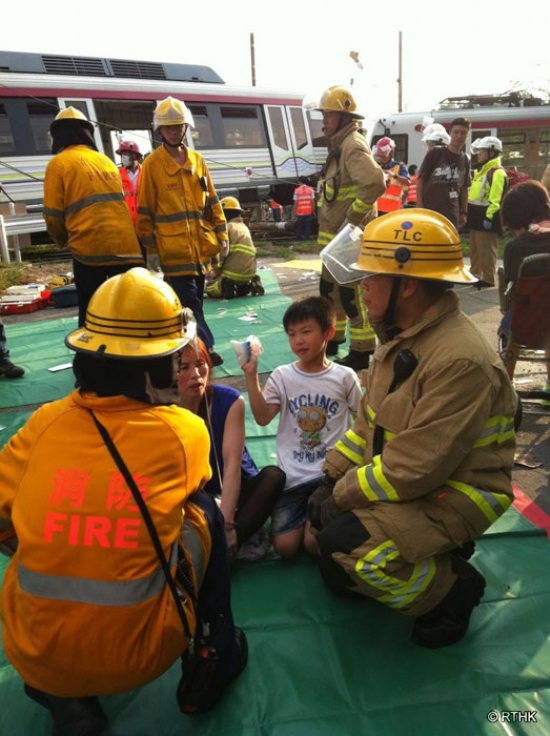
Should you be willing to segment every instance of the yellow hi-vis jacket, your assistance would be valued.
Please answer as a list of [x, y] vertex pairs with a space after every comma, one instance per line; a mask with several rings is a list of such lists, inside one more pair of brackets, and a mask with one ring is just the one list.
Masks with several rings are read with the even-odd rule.
[[375, 213], [373, 207], [376, 200], [385, 190], [385, 179], [383, 171], [373, 158], [369, 147], [362, 133], [360, 121], [353, 120], [329, 139], [329, 152], [320, 184], [320, 196], [318, 202], [319, 233], [317, 242], [320, 247], [327, 245], [346, 222], [360, 227], [365, 225]]
[[[173, 406], [153, 406], [122, 396], [103, 398], [74, 391], [67, 397], [41, 407], [0, 452], [0, 533], [13, 525], [20, 545], [6, 570], [1, 597], [3, 639], [6, 656], [27, 684], [56, 696], [69, 697], [109, 694], [139, 687], [163, 673], [185, 651], [187, 644], [182, 624], [139, 509], [96, 428], [88, 409], [92, 409], [110, 434], [146, 502], [169, 564], [174, 572], [183, 519], [193, 518], [201, 549], [207, 561], [211, 544], [207, 521], [195, 505], [185, 503], [210, 478], [208, 433], [202, 420], [189, 411]], [[192, 633], [196, 623], [190, 602], [185, 606]]]
[[[331, 477], [339, 479], [334, 487], [334, 498], [341, 509], [360, 511], [379, 504], [386, 508], [384, 529], [407, 559], [419, 551], [426, 540], [415, 539], [415, 531], [401, 526], [408, 504], [423, 501], [431, 510], [432, 518], [444, 520], [450, 539], [449, 549], [464, 542], [464, 535], [476, 538], [508, 508], [512, 501], [511, 475], [514, 453], [514, 418], [517, 399], [501, 361], [468, 317], [459, 312], [456, 294], [448, 292], [426, 310], [421, 320], [390, 341], [377, 347], [368, 375], [367, 389], [355, 424], [327, 456], [324, 469]], [[388, 395], [394, 372], [394, 363], [399, 351], [411, 350], [419, 363], [411, 376]], [[383, 428], [385, 442], [381, 453], [372, 452], [375, 425]]]
[[[468, 203], [474, 205], [480, 205], [484, 206], [489, 205], [485, 214], [487, 219], [492, 221], [494, 216], [500, 209], [503, 196], [507, 181], [507, 175], [502, 167], [501, 158], [497, 157], [487, 161], [480, 169], [475, 172], [468, 195]], [[489, 183], [489, 172], [493, 169], [497, 169], [492, 176], [492, 181]]]
[[44, 183], [44, 216], [49, 234], [59, 245], [68, 245], [74, 258], [87, 266], [126, 265], [143, 265], [143, 259], [131, 217], [125, 202], [119, 171], [113, 162], [102, 154], [84, 145], [75, 145], [66, 148], [51, 159], [46, 169]]
[[228, 223], [229, 245], [229, 252], [222, 264], [220, 275], [234, 281], [244, 283], [253, 278], [256, 274], [256, 249], [251, 236], [249, 229], [241, 218], [235, 218]]
[[216, 265], [221, 246], [228, 240], [225, 217], [204, 159], [199, 153], [191, 149], [186, 149], [187, 157], [185, 164], [181, 167], [169, 154], [162, 145], [146, 158], [143, 163], [138, 200], [137, 232], [143, 246], [152, 251], [157, 251], [163, 271], [167, 277], [200, 275], [208, 271], [211, 265]]

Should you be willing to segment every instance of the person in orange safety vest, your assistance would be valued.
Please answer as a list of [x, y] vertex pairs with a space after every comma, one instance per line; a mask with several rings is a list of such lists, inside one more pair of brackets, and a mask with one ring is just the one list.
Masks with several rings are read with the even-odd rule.
[[296, 234], [299, 240], [305, 239], [308, 240], [311, 236], [311, 225], [315, 208], [315, 193], [313, 188], [308, 185], [308, 178], [301, 176], [299, 179], [300, 184], [294, 191], [293, 196], [294, 204], [293, 213], [296, 217]]
[[181, 658], [182, 676], [176, 690], [180, 710], [189, 716], [210, 710], [247, 664], [246, 634], [234, 625], [230, 602], [230, 579], [223, 518], [214, 500], [201, 490], [210, 477], [208, 432], [201, 418], [177, 405], [180, 352], [194, 341], [195, 325], [170, 286], [139, 266], [105, 281], [92, 296], [84, 325], [68, 334], [64, 343], [76, 353], [73, 365], [77, 388], [64, 398], [42, 405], [0, 451], [0, 551], [11, 558], [5, 573], [0, 602], [5, 655], [22, 678], [26, 695], [50, 711], [58, 736], [99, 736], [109, 727], [98, 696], [130, 691], [153, 681]]
[[121, 141], [116, 154], [121, 156], [121, 165], [119, 169], [125, 200], [131, 215], [134, 225], [137, 219], [139, 182], [141, 173], [141, 162], [143, 157], [137, 144], [132, 141]]
[[378, 198], [377, 202], [378, 214], [381, 215], [403, 208], [404, 189], [410, 184], [410, 178], [408, 170], [404, 163], [399, 163], [393, 159], [396, 145], [392, 138], [385, 136], [376, 143], [373, 148], [373, 155], [375, 159], [379, 164], [384, 172], [386, 177], [386, 189], [383, 195]]

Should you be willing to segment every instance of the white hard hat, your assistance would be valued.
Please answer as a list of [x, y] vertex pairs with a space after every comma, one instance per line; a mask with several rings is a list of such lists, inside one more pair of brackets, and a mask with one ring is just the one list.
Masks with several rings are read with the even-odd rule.
[[450, 142], [450, 137], [443, 125], [437, 123], [433, 123], [425, 127], [421, 140], [424, 142], [428, 142], [437, 144], [448, 145]]
[[503, 152], [503, 148], [501, 140], [494, 136], [486, 136], [475, 142], [475, 146], [476, 152], [481, 149], [494, 150], [499, 152]]
[[474, 140], [473, 140], [470, 147], [471, 154], [473, 155], [477, 154], [477, 153], [479, 149], [479, 144], [481, 143], [482, 139], [483, 138], [478, 138]]

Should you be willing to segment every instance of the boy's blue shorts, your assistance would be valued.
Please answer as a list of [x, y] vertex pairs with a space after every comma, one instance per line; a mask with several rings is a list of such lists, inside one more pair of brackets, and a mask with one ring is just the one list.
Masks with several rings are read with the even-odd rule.
[[277, 500], [272, 512], [271, 521], [272, 534], [281, 534], [301, 527], [305, 525], [307, 518], [307, 505], [308, 499], [311, 494], [320, 484], [324, 476], [321, 475], [312, 480], [284, 490]]

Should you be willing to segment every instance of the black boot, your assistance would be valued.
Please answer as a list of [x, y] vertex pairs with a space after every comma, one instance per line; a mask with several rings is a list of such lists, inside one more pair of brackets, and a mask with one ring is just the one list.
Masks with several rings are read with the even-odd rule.
[[412, 632], [412, 638], [415, 643], [428, 648], [437, 648], [455, 643], [464, 637], [468, 628], [472, 611], [479, 603], [483, 595], [486, 583], [484, 577], [471, 565], [459, 555], [453, 555], [452, 560], [453, 569], [458, 577], [450, 591], [436, 607], [416, 620]]
[[31, 698], [51, 712], [54, 723], [54, 736], [99, 736], [104, 733], [108, 725], [108, 721], [97, 697], [69, 698], [63, 698], [50, 695], [25, 684], [25, 693]]
[[333, 361], [339, 364], [345, 366], [352, 368], [355, 372], [368, 368], [371, 352], [366, 350], [365, 352], [354, 350], [350, 350], [349, 354], [343, 358]]
[[265, 296], [265, 290], [260, 278], [257, 274], [251, 280], [251, 291], [252, 295], [257, 296]]
[[23, 368], [15, 365], [8, 360], [0, 364], [0, 376], [3, 375], [7, 378], [19, 378], [23, 376], [25, 372]]

